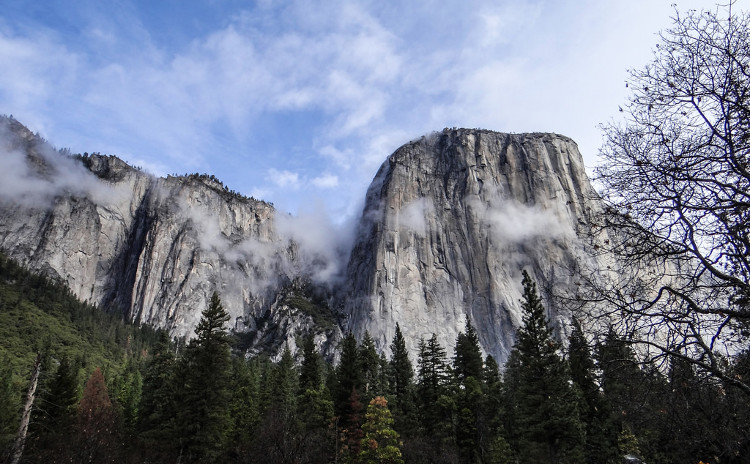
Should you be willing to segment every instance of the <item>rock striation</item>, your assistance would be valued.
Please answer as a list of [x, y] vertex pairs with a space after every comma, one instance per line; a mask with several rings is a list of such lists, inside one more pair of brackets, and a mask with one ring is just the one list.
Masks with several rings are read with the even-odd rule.
[[412, 142], [395, 151], [381, 167], [367, 193], [365, 205], [347, 273], [348, 288], [342, 306], [347, 329], [359, 334], [369, 331], [381, 349], [387, 349], [398, 323], [415, 354], [418, 340], [435, 334], [449, 352], [468, 318], [476, 328], [483, 350], [504, 362], [514, 343], [516, 329], [521, 323], [521, 270], [526, 269], [535, 278], [546, 301], [550, 318], [559, 335], [565, 336], [570, 315], [551, 297], [553, 290], [574, 291], [573, 270], [581, 259], [592, 260], [591, 220], [600, 207], [586, 174], [577, 145], [570, 139], [556, 134], [503, 134], [484, 130], [448, 129]]

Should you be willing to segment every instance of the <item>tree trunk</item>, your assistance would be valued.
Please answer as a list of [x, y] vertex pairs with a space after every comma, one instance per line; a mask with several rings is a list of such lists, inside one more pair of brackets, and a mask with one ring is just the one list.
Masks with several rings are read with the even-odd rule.
[[22, 456], [29, 424], [32, 408], [35, 398], [36, 390], [41, 367], [42, 356], [40, 351], [37, 356], [32, 373], [29, 386], [27, 392], [23, 410], [21, 422], [15, 439], [13, 449], [11, 455], [10, 464], [18, 464]]

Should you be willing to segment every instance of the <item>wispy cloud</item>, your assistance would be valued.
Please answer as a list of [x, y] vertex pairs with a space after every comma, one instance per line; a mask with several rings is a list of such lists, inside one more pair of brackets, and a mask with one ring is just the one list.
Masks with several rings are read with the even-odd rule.
[[339, 185], [339, 181], [338, 176], [331, 174], [324, 174], [320, 176], [312, 179], [312, 184], [317, 187], [321, 189], [328, 189], [337, 187]]
[[299, 188], [300, 184], [299, 174], [287, 170], [283, 170], [269, 169], [268, 173], [268, 177], [271, 182], [275, 185], [281, 188], [288, 188], [295, 189]]

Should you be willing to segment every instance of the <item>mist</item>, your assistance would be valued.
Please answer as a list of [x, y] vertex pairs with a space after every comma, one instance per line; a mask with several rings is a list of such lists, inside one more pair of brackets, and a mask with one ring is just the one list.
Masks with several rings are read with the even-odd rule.
[[120, 199], [123, 193], [113, 185], [99, 179], [76, 160], [59, 152], [47, 143], [35, 138], [29, 139], [9, 130], [8, 124], [0, 124], [0, 200], [10, 203], [28, 207], [45, 208], [51, 206], [57, 196], [74, 196], [87, 197], [98, 204], [111, 204]]

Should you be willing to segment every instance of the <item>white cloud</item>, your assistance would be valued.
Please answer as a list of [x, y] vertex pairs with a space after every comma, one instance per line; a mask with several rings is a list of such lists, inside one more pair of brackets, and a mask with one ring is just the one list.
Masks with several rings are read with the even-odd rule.
[[295, 189], [299, 188], [300, 184], [299, 174], [297, 173], [286, 170], [278, 170], [273, 168], [268, 170], [268, 177], [269, 181], [279, 187], [284, 188], [288, 188]]
[[335, 188], [339, 185], [339, 181], [338, 176], [331, 174], [324, 174], [320, 176], [312, 179], [312, 184], [317, 187], [323, 189]]
[[427, 223], [426, 222], [426, 215], [431, 214], [434, 210], [434, 204], [430, 199], [424, 198], [419, 198], [405, 205], [400, 209], [398, 218], [399, 224], [409, 230], [410, 230], [419, 235], [424, 236], [426, 232]]

